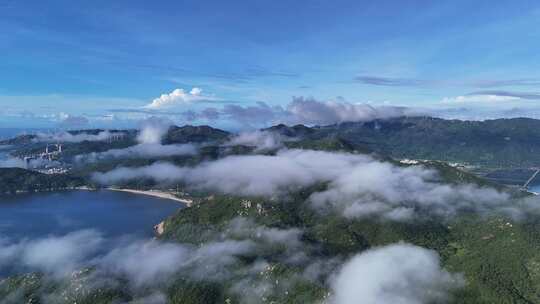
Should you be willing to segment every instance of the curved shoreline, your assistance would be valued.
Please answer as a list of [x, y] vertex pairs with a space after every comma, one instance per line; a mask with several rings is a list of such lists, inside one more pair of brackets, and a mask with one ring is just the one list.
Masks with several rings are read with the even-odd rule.
[[99, 188], [97, 189], [86, 186], [79, 186], [75, 187], [57, 188], [51, 189], [29, 190], [17, 190], [16, 192], [0, 193], [0, 196], [7, 195], [18, 195], [22, 194], [43, 193], [47, 192], [68, 191], [76, 190], [89, 191], [105, 190], [125, 192], [134, 194], [145, 195], [151, 196], [159, 198], [173, 200], [179, 202], [183, 204], [187, 207], [191, 207], [193, 203], [191, 199], [180, 198], [170, 193], [162, 191], [156, 190], [139, 190], [120, 188]]
[[134, 194], [138, 194], [151, 196], [160, 198], [165, 199], [173, 200], [182, 203], [187, 207], [191, 207], [191, 206], [193, 202], [192, 200], [180, 198], [170, 193], [165, 192], [156, 190], [138, 190], [119, 188], [104, 188], [107, 190], [125, 192]]

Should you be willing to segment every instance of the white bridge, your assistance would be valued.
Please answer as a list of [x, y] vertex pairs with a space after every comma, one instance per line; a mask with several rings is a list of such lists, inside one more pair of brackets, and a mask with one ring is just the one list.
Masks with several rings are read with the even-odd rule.
[[536, 168], [535, 167], [536, 171], [533, 174], [525, 183], [522, 187], [522, 189], [527, 189], [529, 185], [536, 177], [540, 172], [540, 169]]

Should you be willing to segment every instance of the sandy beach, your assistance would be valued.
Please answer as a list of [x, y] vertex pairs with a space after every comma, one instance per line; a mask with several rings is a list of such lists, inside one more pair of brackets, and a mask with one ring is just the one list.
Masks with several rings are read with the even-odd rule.
[[159, 198], [168, 199], [180, 202], [184, 204], [188, 207], [192, 206], [193, 201], [188, 199], [184, 199], [177, 197], [173, 194], [161, 191], [153, 190], [146, 190], [148, 191], [140, 190], [127, 189], [115, 188], [107, 188], [108, 190], [126, 192], [135, 194], [139, 194], [157, 197]]

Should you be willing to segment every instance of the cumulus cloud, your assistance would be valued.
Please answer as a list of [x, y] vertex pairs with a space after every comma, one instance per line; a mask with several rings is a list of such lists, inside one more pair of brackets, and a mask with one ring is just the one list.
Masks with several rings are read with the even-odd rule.
[[84, 141], [103, 141], [108, 140], [116, 136], [123, 136], [126, 134], [122, 132], [102, 131], [96, 134], [91, 134], [84, 132], [74, 134], [69, 132], [51, 133], [37, 133], [35, 140], [43, 142], [65, 142], [76, 143]]
[[201, 89], [194, 87], [189, 92], [182, 89], [178, 88], [167, 94], [163, 94], [159, 97], [154, 99], [151, 103], [145, 106], [145, 108], [150, 109], [158, 109], [171, 107], [177, 105], [188, 105], [196, 102], [209, 101], [213, 101], [218, 100], [215, 96], [204, 95]]
[[436, 252], [412, 245], [404, 244], [395, 244], [370, 250], [355, 256], [342, 267], [332, 283], [333, 296], [331, 302], [333, 304], [356, 304], [360, 302], [367, 304], [391, 303], [414, 304], [440, 303], [449, 300], [449, 292], [454, 289], [462, 287], [464, 283], [462, 276], [449, 273], [441, 268], [439, 256]]

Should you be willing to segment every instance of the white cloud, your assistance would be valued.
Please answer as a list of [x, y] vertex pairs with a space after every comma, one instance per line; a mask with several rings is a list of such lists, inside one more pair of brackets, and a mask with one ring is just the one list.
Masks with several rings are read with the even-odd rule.
[[144, 176], [153, 178], [160, 181], [184, 180], [199, 187], [216, 189], [228, 193], [251, 195], [266, 195], [271, 196], [279, 193], [286, 189], [307, 186], [319, 181], [336, 179], [339, 174], [359, 162], [366, 159], [362, 156], [349, 154], [329, 153], [318, 151], [284, 150], [279, 152], [276, 156], [260, 155], [230, 156], [213, 162], [205, 162], [194, 168], [178, 167], [168, 163], [160, 163], [145, 167], [135, 168], [119, 168], [106, 173], [98, 173], [93, 176], [97, 181], [107, 184], [121, 180]]
[[174, 244], [165, 243], [161, 243], [154, 241], [138, 241], [131, 244], [115, 248], [101, 258], [100, 265], [108, 272], [124, 275], [132, 280], [135, 285], [141, 286], [150, 282], [156, 282], [168, 277], [177, 271], [188, 258], [190, 253], [189, 248]]
[[406, 107], [388, 106], [373, 106], [368, 104], [356, 103], [352, 103], [344, 101], [321, 101], [311, 98], [295, 97], [285, 108], [280, 106], [270, 106], [264, 103], [260, 102], [255, 105], [243, 107], [236, 105], [226, 105], [223, 109], [220, 118], [226, 118], [232, 121], [251, 126], [254, 125], [264, 125], [281, 123], [290, 124], [325, 125], [346, 122], [371, 121], [372, 120], [411, 115], [412, 116], [426, 114], [421, 111]]
[[[278, 244], [283, 251], [286, 262], [297, 264], [303, 261], [307, 261], [305, 253], [306, 245], [301, 242], [301, 238], [303, 231], [297, 228], [284, 229], [272, 228], [257, 225], [253, 220], [241, 217], [231, 220], [225, 232], [228, 237], [234, 239], [249, 239], [257, 242], [258, 246], [267, 247], [261, 250], [267, 254], [270, 254], [271, 247]], [[274, 254], [274, 258], [277, 258], [277, 254]]]
[[400, 167], [386, 162], [382, 162], [365, 155], [304, 150], [281, 150], [275, 155], [254, 155], [230, 156], [219, 160], [206, 162], [194, 167], [180, 167], [167, 163], [158, 163], [148, 166], [136, 168], [118, 168], [105, 173], [97, 173], [93, 176], [95, 180], [104, 184], [113, 184], [117, 182], [142, 177], [152, 178], [159, 182], [182, 181], [193, 187], [213, 190], [236, 195], [249, 195], [275, 197], [300, 188], [320, 183], [327, 183], [326, 190], [315, 192], [310, 196], [309, 200], [317, 210], [331, 210], [350, 218], [372, 217], [390, 220], [409, 221], [419, 217], [429, 216], [445, 218], [451, 218], [461, 212], [476, 212], [480, 214], [503, 213], [517, 218], [529, 212], [538, 212], [526, 204], [519, 204], [510, 198], [509, 194], [490, 187], [481, 187], [471, 184], [450, 184], [441, 182], [437, 171], [420, 166]]
[[479, 187], [471, 184], [455, 185], [440, 183], [437, 171], [424, 168], [424, 166], [398, 167], [391, 164], [377, 161], [369, 161], [350, 168], [331, 181], [327, 190], [320, 192], [313, 193], [310, 198], [317, 208], [323, 208], [329, 206], [339, 211], [345, 216], [350, 218], [372, 216], [379, 216], [383, 218], [395, 220], [410, 220], [419, 212], [427, 212], [432, 215], [444, 217], [452, 217], [461, 211], [475, 211], [479, 213], [501, 210], [510, 205], [510, 199], [509, 195], [488, 187]]
[[93, 230], [81, 230], [58, 237], [52, 236], [36, 240], [24, 240], [18, 243], [11, 243], [6, 240], [0, 243], [2, 245], [0, 251], [0, 267], [18, 265], [24, 268], [36, 269], [59, 277], [67, 275], [77, 269], [85, 260], [89, 256], [96, 252], [103, 241], [102, 235]]
[[106, 159], [129, 159], [149, 157], [157, 158], [164, 157], [186, 155], [196, 155], [198, 152], [198, 148], [192, 144], [173, 144], [169, 145], [153, 144], [140, 144], [122, 149], [112, 149], [104, 152], [84, 154], [76, 156], [76, 160], [79, 162], [93, 162]]
[[13, 168], [34, 169], [41, 168], [49, 166], [56, 166], [60, 164], [56, 161], [50, 161], [47, 159], [40, 158], [32, 159], [27, 162], [23, 159], [16, 157], [9, 156], [4, 158], [0, 157], [0, 168]]
[[283, 140], [292, 140], [292, 138], [286, 138], [277, 133], [273, 132], [256, 130], [257, 131], [243, 132], [235, 136], [228, 142], [224, 145], [228, 145], [232, 146], [237, 145], [251, 146], [256, 147], [256, 151], [277, 149], [283, 147]]
[[140, 123], [141, 127], [137, 137], [139, 144], [121, 149], [111, 149], [104, 152], [86, 154], [77, 156], [75, 160], [82, 162], [92, 162], [109, 158], [130, 158], [153, 157], [164, 157], [178, 155], [196, 155], [198, 150], [197, 147], [191, 144], [183, 144], [161, 145], [162, 139], [167, 133], [173, 122], [166, 119], [154, 117], [150, 117]]
[[169, 120], [155, 117], [151, 117], [146, 119], [141, 122], [141, 129], [136, 139], [142, 144], [161, 144], [162, 137], [169, 131], [169, 127], [173, 125], [173, 122]]
[[472, 103], [489, 104], [493, 104], [502, 103], [521, 100], [521, 98], [514, 96], [492, 95], [486, 95], [481, 94], [477, 95], [465, 95], [453, 97], [446, 97], [440, 102], [443, 104], [465, 104]]
[[462, 276], [451, 274], [441, 268], [439, 257], [436, 252], [408, 244], [396, 244], [369, 250], [354, 257], [342, 267], [332, 283], [333, 296], [331, 304], [372, 304], [389, 303], [412, 304], [440, 303], [449, 300], [449, 291], [463, 286], [464, 282]]
[[145, 106], [145, 108], [152, 109], [157, 109], [170, 107], [176, 105], [187, 105], [191, 104], [195, 102], [206, 101], [213, 101], [218, 100], [216, 97], [208, 95], [203, 95], [202, 89], [194, 87], [188, 92], [183, 89], [178, 88], [167, 94], [163, 94], [159, 97], [154, 99], [151, 103]]
[[[170, 243], [154, 240], [104, 240], [99, 232], [91, 230], [76, 231], [62, 236], [52, 236], [15, 242], [0, 239], [0, 269], [7, 265], [22, 265], [25, 271], [40, 271], [58, 278], [76, 278], [81, 272], [77, 271], [91, 266], [93, 271], [76, 282], [77, 290], [84, 292], [97, 288], [114, 286], [120, 280], [134, 290], [144, 290], [151, 293], [137, 293], [144, 297], [133, 303], [161, 303], [164, 298], [162, 294], [153, 289], [168, 281], [177, 274], [189, 279], [219, 281], [235, 278], [231, 291], [240, 295], [243, 303], [258, 303], [262, 297], [284, 292], [290, 288], [292, 282], [305, 279], [323, 282], [339, 267], [341, 259], [308, 259], [314, 248], [301, 241], [302, 229], [282, 229], [260, 226], [247, 218], [235, 218], [210, 241], [200, 244]], [[384, 300], [403, 299], [405, 304], [426, 303], [430, 300], [443, 300], [447, 298], [447, 291], [462, 285], [460, 276], [449, 274], [440, 267], [438, 256], [435, 252], [411, 245], [399, 244], [370, 250], [358, 255], [343, 266], [335, 276], [330, 276], [330, 283], [333, 293], [332, 304], [358, 303], [358, 299], [365, 299], [367, 303], [398, 303]], [[272, 276], [264, 275], [276, 262], [304, 267], [305, 271], [291, 274], [277, 280]], [[251, 264], [240, 263], [238, 257], [255, 254], [260, 258]], [[273, 252], [271, 262], [264, 259], [269, 252]]]
[[36, 134], [36, 141], [53, 142], [67, 142], [76, 143], [84, 141], [104, 141], [109, 139], [115, 136], [122, 136], [126, 134], [122, 132], [118, 132], [102, 131], [96, 134], [91, 134], [84, 132], [73, 134], [68, 132], [50, 133], [40, 133], [42, 132]]
[[319, 101], [312, 98], [295, 97], [292, 102], [288, 104], [287, 111], [290, 115], [290, 123], [296, 123], [325, 125], [344, 122], [369, 121], [376, 119], [381, 119], [409, 115], [417, 115], [413, 110], [404, 107], [382, 106], [373, 106], [368, 104], [352, 103], [341, 101]]
[[134, 287], [147, 286], [154, 286], [163, 282], [182, 269], [184, 274], [196, 279], [206, 279], [211, 276], [215, 281], [228, 274], [227, 267], [237, 262], [236, 256], [245, 254], [253, 251], [255, 244], [248, 240], [240, 241], [228, 240], [209, 242], [196, 247], [190, 244], [167, 243], [154, 240], [105, 240], [100, 233], [94, 230], [81, 230], [58, 236], [53, 235], [44, 238], [23, 240], [16, 242], [0, 238], [0, 268], [3, 272], [8, 267], [16, 268], [13, 270], [39, 271], [57, 278], [64, 278], [86, 267], [94, 267], [94, 278], [98, 283], [117, 277], [127, 278]]

